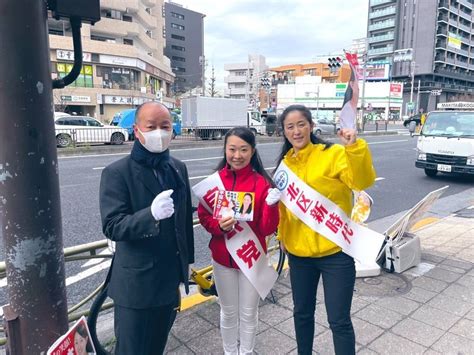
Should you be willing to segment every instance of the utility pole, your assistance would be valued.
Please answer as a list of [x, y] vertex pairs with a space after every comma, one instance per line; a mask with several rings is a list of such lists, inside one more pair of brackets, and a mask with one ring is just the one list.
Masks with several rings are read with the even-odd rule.
[[417, 95], [416, 107], [415, 112], [418, 113], [419, 111], [420, 92], [421, 88], [421, 80], [418, 80], [418, 84]]
[[205, 80], [206, 80], [205, 76], [206, 66], [206, 59], [204, 55], [201, 55], [199, 58], [201, 66], [202, 66], [201, 81], [202, 79], [202, 96], [205, 96], [205, 89], [206, 85]]
[[0, 195], [3, 240], [5, 249], [9, 304], [3, 307], [6, 324], [7, 354], [36, 354], [45, 353], [55, 340], [68, 329], [64, 260], [63, 251], [58, 168], [53, 112], [52, 82], [50, 68], [50, 56], [48, 38], [46, 1], [15, 0], [0, 2], [0, 12], [2, 16], [0, 23], [0, 52], [2, 56], [0, 63]]
[[[414, 84], [415, 68], [416, 64], [414, 60], [412, 60], [410, 64], [411, 74], [411, 83], [410, 100], [410, 105], [414, 105], [413, 104], [413, 100]], [[414, 106], [410, 106], [412, 107]]]
[[362, 83], [361, 104], [361, 111], [360, 109], [361, 115], [361, 119], [362, 125], [361, 130], [364, 131], [365, 127], [364, 113], [365, 109], [365, 92], [366, 76], [366, 72], [367, 52], [367, 47], [366, 45], [366, 49], [362, 57], [363, 59]]

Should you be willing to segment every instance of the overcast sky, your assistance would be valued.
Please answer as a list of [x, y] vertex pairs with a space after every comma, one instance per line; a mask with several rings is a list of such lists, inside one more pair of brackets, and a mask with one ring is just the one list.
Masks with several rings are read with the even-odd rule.
[[366, 37], [368, 0], [262, 0], [174, 0], [178, 3], [191, 10], [205, 14], [204, 29], [205, 54], [208, 61], [207, 77], [210, 77], [210, 67], [214, 65], [219, 86], [222, 87], [225, 73], [223, 67], [225, 63], [247, 62], [248, 54], [260, 54], [266, 57], [267, 65], [272, 66], [313, 62], [317, 56], [340, 52], [344, 49], [350, 49], [353, 39]]

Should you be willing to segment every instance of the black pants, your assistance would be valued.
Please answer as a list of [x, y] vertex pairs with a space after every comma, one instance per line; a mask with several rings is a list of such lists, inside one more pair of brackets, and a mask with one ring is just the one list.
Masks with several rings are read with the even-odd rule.
[[134, 309], [123, 307], [117, 305], [114, 307], [115, 311], [114, 325], [115, 331], [116, 341], [115, 355], [130, 355], [134, 354], [147, 355], [154, 355], [163, 354], [167, 342], [168, 336], [176, 316], [176, 312], [177, 302], [172, 304], [148, 309]]
[[317, 285], [321, 274], [323, 281], [325, 303], [328, 317], [328, 322], [332, 331], [335, 353], [339, 355], [346, 355], [355, 354], [355, 336], [350, 315], [350, 311], [355, 281], [355, 266], [353, 258], [340, 252], [329, 256], [318, 258], [297, 257], [289, 254], [289, 261], [292, 291], [294, 306], [294, 320], [298, 350], [298, 354], [311, 354], [312, 350], [314, 334]]

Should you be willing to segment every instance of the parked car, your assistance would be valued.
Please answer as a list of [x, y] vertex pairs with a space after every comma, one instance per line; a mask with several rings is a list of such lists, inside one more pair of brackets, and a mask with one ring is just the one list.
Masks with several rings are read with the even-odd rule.
[[[116, 113], [112, 119], [110, 123], [111, 126], [117, 126], [126, 129], [129, 135], [129, 140], [134, 140], [134, 135], [133, 126], [135, 122], [135, 117], [136, 109], [128, 109]], [[178, 112], [170, 111], [171, 116], [173, 121], [173, 131], [172, 136], [173, 140], [177, 135], [182, 135], [182, 125], [181, 116]]]
[[412, 116], [407, 119], [405, 119], [403, 123], [404, 127], [408, 128], [410, 123], [410, 122], [414, 121], [416, 123], [416, 127], [417, 126], [421, 125], [421, 115], [419, 114], [417, 114]]
[[340, 126], [333, 121], [326, 119], [320, 119], [314, 120], [313, 118], [314, 125], [313, 129], [313, 133], [316, 135], [327, 134], [335, 134], [340, 130]]
[[102, 143], [119, 145], [124, 143], [124, 141], [128, 140], [128, 133], [126, 129], [102, 124], [102, 123], [95, 119], [87, 116], [64, 116], [62, 117], [55, 118], [55, 127], [57, 146], [62, 147], [66, 147], [72, 144], [73, 142], [77, 144], [92, 143]]

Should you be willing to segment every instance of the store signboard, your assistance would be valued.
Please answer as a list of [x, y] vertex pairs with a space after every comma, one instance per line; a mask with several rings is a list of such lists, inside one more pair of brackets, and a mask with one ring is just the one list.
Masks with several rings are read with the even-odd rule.
[[[67, 50], [57, 49], [56, 52], [56, 58], [59, 60], [67, 60], [74, 61], [74, 53], [73, 51]], [[83, 62], [91, 62], [91, 53], [83, 52]]]

